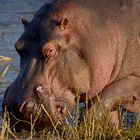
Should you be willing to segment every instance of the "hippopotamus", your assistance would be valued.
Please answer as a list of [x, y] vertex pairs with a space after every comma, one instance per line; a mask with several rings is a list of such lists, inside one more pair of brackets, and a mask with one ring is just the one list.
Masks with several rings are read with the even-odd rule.
[[[20, 70], [19, 74], [15, 80], [7, 89], [4, 96], [3, 109], [7, 109], [10, 113], [11, 123], [12, 125], [16, 117], [17, 118], [24, 121], [17, 124], [16, 127], [24, 129], [30, 129], [29, 124], [24, 122], [33, 122], [35, 129], [40, 129], [51, 123], [49, 117], [52, 117], [53, 121], [63, 121], [66, 116], [71, 112], [79, 97], [81, 102], [93, 101], [95, 112], [100, 116], [99, 102], [103, 107], [104, 109], [110, 113], [114, 112], [119, 103], [130, 111], [136, 112], [139, 110], [140, 88], [140, 7], [140, 0], [57, 0], [44, 4], [35, 14], [33, 18], [30, 22], [25, 19], [21, 19], [25, 29], [21, 36], [15, 44], [16, 50], [20, 57]], [[129, 102], [133, 103], [130, 106]], [[100, 103], [98, 99], [100, 98]]]

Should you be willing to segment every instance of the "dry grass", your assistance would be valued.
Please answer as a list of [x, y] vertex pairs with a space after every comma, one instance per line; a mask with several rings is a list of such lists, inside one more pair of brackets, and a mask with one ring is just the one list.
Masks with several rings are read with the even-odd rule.
[[[79, 126], [78, 123], [79, 113], [79, 109], [75, 109], [73, 114], [71, 117], [73, 121], [73, 125], [70, 125], [67, 120], [66, 118], [65, 123], [66, 124], [61, 124], [59, 123], [55, 124], [51, 119], [52, 123], [52, 127], [50, 126], [48, 127], [47, 125], [45, 129], [39, 132], [37, 132], [31, 127], [33, 129], [29, 132], [24, 131], [21, 133], [11, 132], [9, 122], [9, 116], [7, 112], [6, 112], [4, 116], [2, 125], [1, 130], [0, 137], [2, 140], [13, 139], [26, 139], [30, 140], [34, 139], [49, 140], [137, 140], [135, 139], [139, 140], [140, 138], [140, 120], [137, 120], [136, 126], [132, 129], [128, 129], [128, 130], [121, 127], [118, 129], [114, 129], [106, 118], [105, 116], [101, 118], [95, 118], [94, 113], [94, 108], [93, 111], [89, 113], [87, 109], [84, 114], [83, 117], [82, 121]], [[46, 111], [46, 115], [48, 115], [47, 113]]]
[[11, 58], [0, 55], [0, 61], [8, 61], [13, 60]]
[[0, 80], [3, 78], [9, 69], [10, 67], [10, 65], [7, 65], [4, 70], [4, 71], [0, 73]]

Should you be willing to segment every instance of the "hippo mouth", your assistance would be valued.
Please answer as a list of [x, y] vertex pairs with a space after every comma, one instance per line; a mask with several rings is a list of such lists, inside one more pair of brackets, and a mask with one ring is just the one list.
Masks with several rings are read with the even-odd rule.
[[14, 107], [13, 105], [14, 110], [12, 110], [9, 108], [6, 109], [11, 113], [9, 113], [10, 119], [10, 126], [13, 130], [20, 131], [23, 129], [29, 131], [33, 129], [34, 129], [38, 131], [43, 130], [46, 126], [50, 126], [49, 127], [56, 123], [60, 122], [63, 123], [63, 120], [67, 117], [68, 113], [72, 110], [73, 104], [68, 103], [70, 102], [67, 98], [62, 98], [62, 93], [64, 94], [67, 92], [64, 90], [62, 90], [60, 94], [54, 95], [49, 88], [44, 88], [41, 86], [39, 86], [35, 89], [34, 94], [35, 92], [35, 97], [33, 97], [27, 100], [25, 100], [19, 108], [15, 105]]
[[13, 115], [10, 111], [10, 115], [9, 113], [10, 121], [10, 126], [11, 130], [17, 130], [15, 131], [19, 132], [23, 130], [25, 130], [29, 131], [33, 129], [35, 129], [37, 131], [43, 130], [47, 125], [51, 126], [51, 122], [46, 119], [48, 119], [45, 113], [40, 111], [38, 113], [36, 112], [34, 117], [32, 114], [27, 114], [27, 112], [24, 114], [18, 114], [18, 116]]
[[[29, 130], [36, 129], [34, 130], [39, 131], [45, 129], [45, 127], [49, 126], [50, 127], [54, 124], [58, 122], [61, 122], [61, 124], [66, 116], [62, 113], [64, 112], [62, 106], [58, 105], [57, 108], [57, 112], [55, 114], [51, 113], [47, 110], [43, 104], [38, 105], [38, 108], [34, 103], [34, 109], [30, 110], [28, 108], [28, 111], [23, 109], [23, 111], [22, 112], [18, 111], [13, 113], [9, 111], [10, 122], [10, 126], [12, 129], [13, 130], [19, 131], [24, 130], [31, 131]], [[64, 110], [66, 111], [65, 108]]]

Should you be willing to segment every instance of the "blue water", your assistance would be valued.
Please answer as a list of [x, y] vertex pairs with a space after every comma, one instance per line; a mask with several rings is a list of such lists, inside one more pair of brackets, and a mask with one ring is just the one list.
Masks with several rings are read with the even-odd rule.
[[40, 7], [40, 6], [44, 4], [47, 0], [0, 0], [0, 55], [6, 56], [12, 58], [12, 61], [6, 62], [0, 62], [0, 73], [2, 73], [6, 67], [6, 66], [10, 65], [10, 68], [4, 77], [5, 78], [0, 79], [0, 111], [1, 109], [1, 104], [3, 96], [1, 93], [3, 93], [8, 85], [15, 79], [19, 71], [19, 58], [15, 50], [14, 46], [17, 39], [19, 38], [22, 33], [24, 28], [23, 27], [21, 23], [21, 18], [22, 16], [28, 18], [26, 19], [31, 20], [36, 10], [37, 11]]

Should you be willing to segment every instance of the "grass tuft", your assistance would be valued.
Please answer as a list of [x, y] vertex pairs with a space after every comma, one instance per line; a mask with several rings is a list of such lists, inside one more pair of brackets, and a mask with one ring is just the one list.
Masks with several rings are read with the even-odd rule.
[[1, 129], [2, 129], [0, 135], [2, 140], [9, 139], [7, 138], [20, 139], [32, 139], [39, 138], [37, 139], [58, 140], [107, 140], [133, 140], [140, 139], [140, 119], [138, 118], [136, 125], [133, 129], [124, 129], [122, 126], [118, 129], [114, 129], [114, 128], [110, 123], [106, 116], [101, 117], [103, 118], [98, 118], [94, 116], [95, 112], [94, 107], [89, 113], [89, 110], [85, 109], [85, 112], [81, 120], [81, 123], [79, 124], [79, 110], [78, 106], [76, 106], [71, 117], [73, 123], [71, 126], [68, 122], [67, 118], [65, 118], [65, 122], [64, 124], [57, 122], [59, 123], [54, 123], [52, 118], [51, 117], [42, 105], [41, 107], [49, 118], [52, 124], [52, 126], [48, 126], [43, 130], [39, 132], [35, 132], [34, 128], [32, 126], [34, 126], [34, 121], [31, 119], [31, 131], [27, 133], [28, 132], [24, 131], [21, 133], [15, 133], [11, 132], [9, 120], [9, 116], [7, 112], [5, 112]]
[[[93, 108], [90, 112], [86, 109], [81, 121], [80, 125], [79, 122], [79, 115], [77, 112], [80, 110], [76, 108], [71, 116], [73, 123], [71, 126], [66, 119], [64, 124], [60, 123], [54, 123], [53, 120], [43, 106], [41, 106], [45, 112], [48, 117], [49, 115], [50, 121], [51, 119], [52, 126], [48, 126], [43, 130], [39, 132], [36, 132], [32, 126], [34, 126], [34, 123], [32, 119], [31, 122], [31, 131], [29, 132], [24, 131], [21, 133], [15, 133], [11, 132], [9, 120], [9, 116], [7, 112], [5, 112], [3, 120], [1, 129], [0, 138], [3, 140], [5, 140], [9, 138], [18, 139], [24, 139], [22, 138], [29, 139], [35, 139], [35, 138], [47, 140], [133, 140], [140, 139], [140, 119], [138, 118], [136, 125], [133, 129], [126, 129], [122, 127], [118, 128], [120, 129], [115, 129], [110, 123], [108, 119], [105, 118], [108, 118], [104, 116], [101, 118], [96, 118], [94, 115], [95, 110]], [[77, 114], [78, 116], [74, 116]]]
[[0, 55], [0, 61], [11, 61], [12, 59], [11, 58]]

